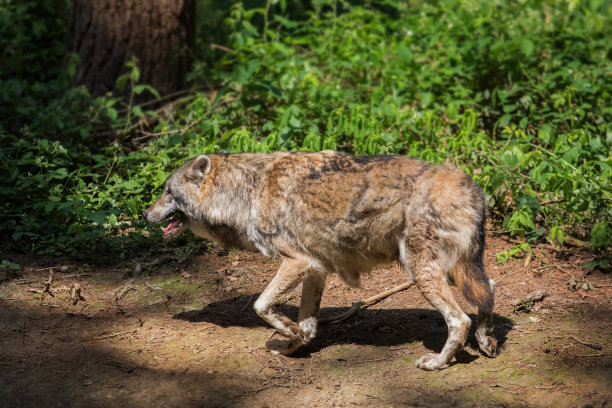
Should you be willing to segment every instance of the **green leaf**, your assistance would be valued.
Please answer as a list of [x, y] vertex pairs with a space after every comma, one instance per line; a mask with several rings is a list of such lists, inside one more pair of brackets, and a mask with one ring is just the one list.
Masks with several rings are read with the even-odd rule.
[[108, 107], [106, 110], [107, 116], [113, 121], [115, 121], [117, 118], [117, 112], [114, 108]]
[[512, 117], [512, 115], [508, 114], [506, 114], [502, 116], [499, 121], [499, 124], [502, 128], [507, 126], [510, 121], [511, 121]]
[[434, 98], [434, 96], [433, 94], [429, 92], [424, 92], [426, 93], [421, 93], [420, 98], [420, 103], [422, 107], [426, 107], [430, 105], [432, 102]]
[[530, 39], [526, 38], [522, 38], [520, 42], [520, 48], [524, 55], [527, 57], [531, 56], [533, 52], [535, 47], [533, 43]]
[[132, 113], [136, 116], [140, 118], [144, 117], [145, 116], [140, 106], [134, 106], [132, 109]]
[[398, 52], [400, 57], [403, 62], [408, 63], [412, 62], [412, 61], [414, 57], [412, 51], [406, 46], [402, 44], [398, 48]]

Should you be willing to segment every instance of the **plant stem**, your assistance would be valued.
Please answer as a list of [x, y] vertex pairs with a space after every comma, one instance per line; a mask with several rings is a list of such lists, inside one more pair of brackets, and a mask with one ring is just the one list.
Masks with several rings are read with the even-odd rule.
[[271, 0], [267, 0], [264, 14], [264, 30], [263, 34], [264, 38], [264, 41], [267, 42], [268, 19], [268, 15], [271, 2]]

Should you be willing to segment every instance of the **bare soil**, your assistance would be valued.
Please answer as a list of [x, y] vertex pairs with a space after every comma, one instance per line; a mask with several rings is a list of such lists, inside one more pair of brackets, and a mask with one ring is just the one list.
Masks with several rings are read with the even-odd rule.
[[[487, 358], [478, 351], [473, 332], [450, 368], [439, 372], [424, 372], [413, 363], [426, 352], [440, 352], [448, 332], [440, 313], [434, 311], [414, 287], [394, 295], [345, 322], [324, 326], [315, 340], [291, 357], [271, 355], [262, 346], [274, 332], [251, 310], [254, 300], [274, 275], [279, 263], [255, 253], [213, 250], [206, 253], [186, 256], [187, 251], [162, 248], [155, 259], [134, 259], [95, 266], [68, 260], [11, 256], [22, 267], [18, 275], [0, 283], [0, 407], [321, 407], [344, 406], [387, 407], [420, 406], [503, 406], [604, 407], [612, 398], [612, 283], [609, 275], [597, 270], [585, 275], [584, 264], [591, 260], [589, 253], [566, 253], [538, 247], [533, 257], [498, 265], [494, 254], [508, 250], [513, 244], [498, 236], [489, 238], [485, 262], [488, 274], [496, 281], [495, 335], [501, 348], [497, 358]], [[397, 265], [389, 265], [364, 278], [362, 290], [350, 289], [334, 276], [328, 280], [321, 313], [323, 318], [345, 312], [353, 303], [405, 282], [407, 278]], [[537, 290], [544, 290], [550, 295], [535, 304], [513, 305], [513, 301]], [[291, 294], [282, 310], [295, 320], [301, 287]], [[475, 310], [457, 293], [460, 302], [475, 322]], [[55, 275], [48, 294], [43, 292], [51, 268]], [[575, 292], [567, 288], [571, 278], [578, 282]], [[591, 283], [596, 290], [583, 290], [583, 282]], [[80, 287], [83, 300], [77, 300], [76, 285]]]

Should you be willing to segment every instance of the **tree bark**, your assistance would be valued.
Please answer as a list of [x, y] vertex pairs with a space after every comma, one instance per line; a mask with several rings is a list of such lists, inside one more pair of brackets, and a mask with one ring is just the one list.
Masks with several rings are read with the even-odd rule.
[[181, 89], [185, 84], [185, 74], [189, 67], [191, 60], [190, 50], [194, 40], [195, 10], [195, 0], [72, 0], [70, 19], [67, 35], [67, 51], [77, 53], [80, 57], [80, 63], [77, 69], [75, 78], [76, 84], [84, 84], [95, 97], [116, 90], [115, 84], [118, 77], [126, 72], [126, 63], [136, 56], [141, 75], [139, 82], [151, 85], [162, 94], [168, 93]]

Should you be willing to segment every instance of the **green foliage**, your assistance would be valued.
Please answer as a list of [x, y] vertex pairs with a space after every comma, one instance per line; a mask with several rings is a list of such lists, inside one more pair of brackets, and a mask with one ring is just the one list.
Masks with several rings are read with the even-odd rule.
[[[468, 171], [485, 191], [491, 218], [509, 232], [532, 242], [545, 240], [561, 245], [568, 234], [587, 240], [595, 250], [608, 250], [612, 236], [611, 186], [612, 98], [612, 26], [610, 1], [569, 2], [528, 0], [523, 2], [487, 1], [404, 2], [382, 1], [351, 2], [318, 0], [309, 7], [297, 1], [219, 2], [212, 13], [223, 26], [198, 14], [199, 31], [228, 33], [225, 43], [209, 32], [205, 39], [219, 42], [232, 51], [211, 51], [201, 34], [191, 79], [196, 86], [212, 84], [217, 93], [194, 92], [166, 115], [156, 115], [133, 104], [133, 95], [152, 88], [138, 82], [138, 69], [135, 62], [118, 82], [118, 89], [130, 84], [131, 96], [124, 106], [118, 97], [91, 98], [85, 89], [68, 87], [77, 59], [68, 59], [65, 77], [59, 74], [45, 89], [53, 94], [44, 105], [31, 99], [38, 93], [5, 93], [12, 87], [2, 83], [1, 101], [15, 101], [1, 137], [0, 229], [10, 247], [45, 253], [77, 252], [101, 243], [124, 249], [144, 234], [159, 236], [157, 229], [148, 230], [138, 215], [157, 197], [166, 178], [185, 158], [204, 152], [219, 152], [334, 149], [356, 154], [403, 154], [439, 163], [449, 162]], [[138, 149], [124, 147], [138, 118], [156, 116], [153, 141]], [[10, 77], [7, 83], [29, 83], [30, 74], [1, 68], [2, 79]], [[111, 130], [119, 143], [106, 147], [92, 137], [101, 130]], [[501, 255], [500, 263], [530, 248], [529, 242]], [[17, 5], [0, 2], [0, 12], [16, 13]], [[0, 30], [19, 30], [3, 26]]]
[[523, 253], [527, 254], [533, 252], [530, 244], [526, 242], [516, 245], [509, 250], [505, 252], [499, 253], [496, 256], [498, 264], [503, 264], [510, 259], [516, 259], [515, 256], [519, 254]]
[[33, 117], [37, 115], [37, 108], [41, 103], [48, 102], [53, 93], [60, 91], [61, 85], [57, 79], [61, 74], [65, 35], [67, 23], [69, 0], [50, 0], [46, 1], [30, 0], [0, 0], [0, 124], [12, 127], [30, 123]]

